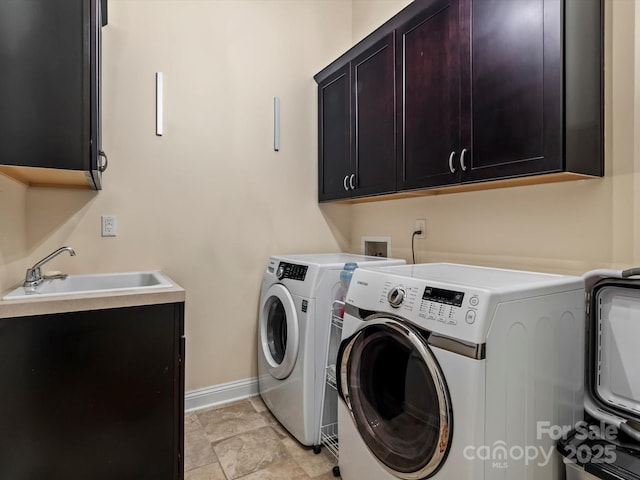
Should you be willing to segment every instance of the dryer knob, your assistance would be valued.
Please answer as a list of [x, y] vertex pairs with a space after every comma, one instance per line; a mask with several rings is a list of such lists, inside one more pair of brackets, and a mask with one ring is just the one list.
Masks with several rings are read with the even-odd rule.
[[284, 264], [280, 264], [277, 269], [276, 274], [276, 275], [278, 279], [282, 279], [284, 276], [285, 272], [285, 268]]
[[390, 305], [394, 308], [399, 308], [403, 302], [406, 294], [405, 290], [401, 287], [394, 287], [389, 293], [387, 298]]

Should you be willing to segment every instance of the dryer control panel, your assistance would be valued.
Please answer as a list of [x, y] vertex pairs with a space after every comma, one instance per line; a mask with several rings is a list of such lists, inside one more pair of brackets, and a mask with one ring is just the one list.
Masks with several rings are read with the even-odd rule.
[[479, 345], [486, 342], [496, 316], [502, 312], [517, 310], [517, 302], [526, 300], [547, 305], [553, 300], [549, 295], [573, 291], [584, 294], [583, 278], [576, 277], [454, 264], [433, 263], [416, 265], [394, 266], [377, 269], [360, 268], [355, 270], [346, 298], [346, 315], [364, 320], [373, 314], [379, 317], [387, 314], [406, 321], [435, 334]]
[[[428, 285], [424, 289], [418, 315], [425, 319], [455, 325], [462, 320], [464, 313], [461, 308], [465, 297], [465, 292], [445, 289], [434, 287]], [[479, 299], [476, 296], [471, 298]]]
[[462, 302], [464, 297], [464, 292], [449, 290], [428, 286], [427, 286], [424, 291], [422, 298], [424, 300], [440, 303], [447, 305], [452, 305], [458, 307], [462, 306]]
[[473, 288], [457, 289], [415, 279], [407, 279], [401, 283], [386, 279], [382, 284], [377, 303], [382, 309], [405, 317], [430, 330], [451, 333], [461, 328], [467, 329], [476, 327], [482, 311], [488, 304], [485, 293]]
[[277, 278], [281, 280], [284, 279], [291, 279], [295, 280], [304, 281], [308, 270], [308, 266], [304, 265], [300, 265], [289, 263], [284, 262], [280, 262], [276, 274]]

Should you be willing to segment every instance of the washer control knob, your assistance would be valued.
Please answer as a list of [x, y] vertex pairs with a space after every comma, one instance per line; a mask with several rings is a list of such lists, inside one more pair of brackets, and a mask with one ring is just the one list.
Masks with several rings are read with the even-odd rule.
[[283, 278], [285, 273], [285, 268], [284, 264], [281, 263], [278, 267], [276, 273], [276, 275], [279, 280]]
[[394, 287], [389, 293], [387, 297], [389, 303], [391, 307], [395, 308], [399, 308], [403, 302], [406, 294], [405, 290], [401, 287]]

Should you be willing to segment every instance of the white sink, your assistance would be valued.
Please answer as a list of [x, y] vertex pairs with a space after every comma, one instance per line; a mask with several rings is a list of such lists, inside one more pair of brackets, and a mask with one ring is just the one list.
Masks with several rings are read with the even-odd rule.
[[65, 278], [45, 279], [41, 284], [34, 288], [19, 287], [4, 296], [2, 300], [13, 300], [81, 294], [126, 291], [137, 291], [173, 287], [172, 283], [159, 272], [127, 272], [123, 273], [70, 275]]

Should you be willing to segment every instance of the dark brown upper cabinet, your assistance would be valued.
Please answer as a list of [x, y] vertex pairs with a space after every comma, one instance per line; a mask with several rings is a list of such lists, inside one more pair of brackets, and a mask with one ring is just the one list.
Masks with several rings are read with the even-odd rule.
[[319, 200], [332, 200], [350, 197], [348, 180], [352, 173], [351, 152], [351, 88], [349, 64], [347, 64], [324, 80], [318, 85], [319, 137], [319, 169], [318, 173], [319, 185]]
[[513, 1], [489, 0], [463, 0], [461, 4], [461, 30], [465, 32], [461, 45], [461, 105], [462, 123], [460, 153], [461, 178], [463, 183], [525, 176], [535, 174], [556, 174], [603, 176], [602, 91], [602, 7], [599, 0], [517, 0]]
[[453, 163], [457, 161], [455, 153], [460, 142], [460, 81], [459, 74], [458, 1], [448, 0], [433, 3], [435, 8], [421, 12], [396, 29], [396, 72], [398, 104], [397, 115], [398, 174], [397, 179], [398, 191], [458, 183], [459, 175]]
[[351, 196], [362, 196], [376, 194], [393, 193], [396, 189], [396, 148], [395, 125], [396, 103], [394, 73], [394, 37], [393, 33], [386, 36], [351, 62], [353, 131], [353, 152], [355, 175]]
[[29, 185], [101, 189], [104, 165], [101, 153], [100, 113], [100, 71], [101, 27], [106, 24], [106, 0], [70, 0], [53, 2], [49, 0], [31, 0], [27, 1], [0, 1], [0, 105], [0, 172]]
[[395, 122], [396, 102], [394, 76], [394, 35], [390, 33], [319, 84], [319, 197], [321, 201], [367, 196], [394, 192], [396, 188], [396, 151]]
[[[337, 69], [351, 63], [383, 38], [394, 35], [395, 66], [394, 71], [396, 118], [396, 192], [403, 195], [439, 193], [596, 177], [604, 175], [603, 148], [603, 29], [601, 0], [417, 0], [314, 77], [320, 84]], [[390, 193], [380, 188], [364, 195]], [[353, 151], [364, 148], [362, 136]], [[352, 146], [356, 140], [352, 125], [350, 134]], [[373, 123], [382, 121], [379, 116], [368, 120]]]

